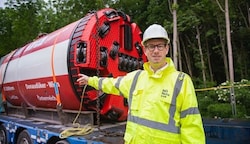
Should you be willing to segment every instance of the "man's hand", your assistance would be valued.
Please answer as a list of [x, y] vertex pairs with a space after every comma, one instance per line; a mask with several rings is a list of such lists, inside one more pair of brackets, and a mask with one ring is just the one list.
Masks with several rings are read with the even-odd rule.
[[86, 75], [82, 74], [78, 74], [79, 77], [81, 77], [77, 79], [77, 82], [79, 82], [79, 85], [87, 85], [88, 83], [88, 79], [90, 78]]

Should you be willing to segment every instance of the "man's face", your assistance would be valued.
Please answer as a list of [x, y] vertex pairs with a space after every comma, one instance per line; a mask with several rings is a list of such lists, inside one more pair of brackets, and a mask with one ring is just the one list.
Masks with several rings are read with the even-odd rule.
[[144, 48], [145, 46], [145, 50], [144, 50], [146, 57], [147, 55], [148, 61], [152, 64], [157, 64], [157, 65], [165, 63], [165, 59], [167, 54], [168, 54], [169, 49], [169, 45], [167, 44], [166, 40], [162, 39], [151, 39], [146, 42]]

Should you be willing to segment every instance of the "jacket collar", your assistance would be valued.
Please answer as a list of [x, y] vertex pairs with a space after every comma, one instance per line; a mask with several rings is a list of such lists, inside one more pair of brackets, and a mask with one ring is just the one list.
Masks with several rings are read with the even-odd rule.
[[154, 72], [150, 66], [149, 62], [144, 63], [143, 68], [144, 66], [144, 69], [148, 74], [150, 77], [159, 78], [161, 78], [163, 74], [168, 74], [173, 72], [177, 70], [176, 69], [173, 62], [171, 58], [167, 57], [166, 59], [167, 65], [160, 69], [155, 72]]

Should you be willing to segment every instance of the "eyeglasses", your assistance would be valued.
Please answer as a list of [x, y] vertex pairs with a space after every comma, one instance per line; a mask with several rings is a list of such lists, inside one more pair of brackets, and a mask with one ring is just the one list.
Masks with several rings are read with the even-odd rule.
[[168, 44], [158, 44], [156, 45], [150, 44], [146, 45], [145, 44], [145, 48], [152, 52], [153, 51], [155, 50], [156, 47], [159, 51], [162, 51], [165, 47], [166, 49], [166, 45]]

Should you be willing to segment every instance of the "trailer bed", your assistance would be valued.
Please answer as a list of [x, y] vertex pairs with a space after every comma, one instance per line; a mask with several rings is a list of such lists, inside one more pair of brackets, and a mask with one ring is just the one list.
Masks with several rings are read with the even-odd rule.
[[[43, 121], [32, 119], [27, 118], [27, 119], [10, 116], [1, 115], [1, 124], [2, 122], [5, 126], [8, 132], [9, 140], [7, 141], [15, 142], [12, 137], [12, 141], [11, 139], [11, 135], [14, 135], [17, 131], [19, 127], [24, 128], [29, 132], [31, 136], [30, 136], [35, 142], [33, 143], [48, 143], [48, 140], [52, 138], [50, 137], [56, 137], [53, 139], [59, 139], [59, 136], [62, 131], [69, 128], [73, 127], [69, 125], [64, 125], [51, 123]], [[123, 142], [123, 138], [126, 122], [115, 122], [111, 123], [105, 122], [106, 123], [102, 123], [100, 127], [94, 126], [93, 125], [94, 130], [92, 133], [82, 136], [71, 136], [65, 139], [64, 140], [71, 144], [83, 143], [90, 144], [107, 144], [122, 144]]]

